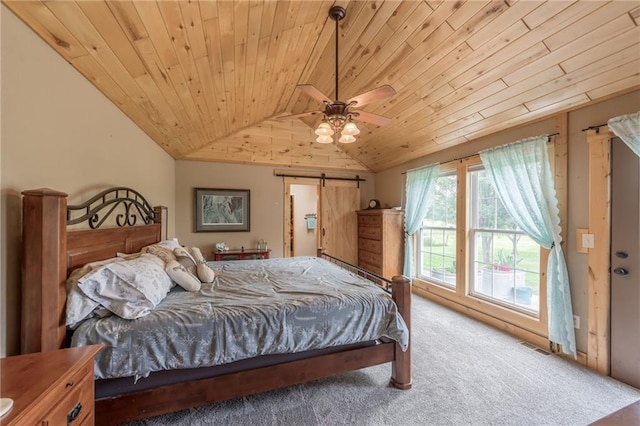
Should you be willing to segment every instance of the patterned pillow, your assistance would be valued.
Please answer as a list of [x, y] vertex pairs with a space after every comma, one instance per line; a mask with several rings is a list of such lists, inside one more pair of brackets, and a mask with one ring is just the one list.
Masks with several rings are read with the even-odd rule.
[[84, 294], [115, 314], [126, 319], [135, 319], [149, 314], [166, 296], [173, 284], [164, 269], [164, 262], [150, 254], [144, 254], [134, 260], [109, 263], [86, 275], [78, 280], [78, 286]]
[[67, 293], [66, 316], [66, 325], [74, 329], [80, 321], [90, 316], [100, 304], [88, 297], [78, 288], [78, 281], [84, 276], [104, 265], [110, 263], [124, 261], [123, 258], [118, 257], [100, 261], [92, 262], [87, 264], [82, 267], [75, 270], [71, 273], [66, 283]]

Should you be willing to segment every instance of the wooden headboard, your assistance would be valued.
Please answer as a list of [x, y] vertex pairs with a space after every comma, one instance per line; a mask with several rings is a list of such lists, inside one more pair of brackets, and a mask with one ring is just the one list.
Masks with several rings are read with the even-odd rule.
[[[67, 194], [44, 188], [23, 192], [23, 207], [22, 234], [23, 242], [22, 265], [22, 304], [21, 353], [27, 353], [54, 350], [64, 346], [66, 331], [65, 323], [66, 279], [71, 271], [89, 262], [115, 257], [117, 252], [135, 253], [145, 246], [166, 239], [166, 226], [167, 208], [162, 206], [146, 209], [147, 202], [135, 191], [128, 188], [113, 188], [99, 194], [80, 206], [67, 206]], [[112, 212], [116, 217], [117, 226], [99, 229], [68, 230], [67, 225], [86, 220], [91, 228], [100, 226]], [[72, 218], [73, 210], [85, 213], [79, 218]], [[99, 213], [106, 209], [106, 214], [99, 220]], [[139, 216], [144, 225], [135, 225]]]

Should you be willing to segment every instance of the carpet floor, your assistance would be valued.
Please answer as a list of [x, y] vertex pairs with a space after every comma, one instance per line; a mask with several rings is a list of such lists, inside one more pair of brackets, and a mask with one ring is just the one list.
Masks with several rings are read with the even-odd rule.
[[611, 378], [602, 376], [578, 364], [522, 344], [515, 338], [496, 329], [418, 296], [413, 296], [412, 337], [412, 360], [413, 388], [407, 392], [387, 387], [390, 376], [390, 365], [377, 366], [309, 383], [133, 422], [128, 426], [281, 425], [560, 425], [585, 425], [640, 399], [640, 391]]

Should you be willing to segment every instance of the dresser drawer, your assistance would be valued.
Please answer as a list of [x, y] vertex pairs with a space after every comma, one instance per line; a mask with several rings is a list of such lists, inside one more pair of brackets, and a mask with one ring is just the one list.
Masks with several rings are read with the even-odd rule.
[[358, 227], [362, 226], [381, 227], [382, 225], [382, 217], [379, 215], [364, 215], [360, 214], [362, 215], [358, 215]]
[[60, 400], [55, 402], [52, 408], [41, 420], [39, 424], [51, 426], [60, 425], [69, 425], [73, 426], [91, 423], [87, 421], [89, 417], [93, 416], [94, 404], [94, 384], [93, 377], [86, 377], [78, 383], [76, 383], [62, 394]]
[[381, 265], [382, 263], [382, 255], [380, 254], [375, 253], [366, 251], [359, 251], [359, 264], [365, 263], [375, 265]]
[[359, 238], [358, 243], [358, 247], [359, 251], [366, 251], [375, 253], [382, 254], [382, 242], [379, 240], [375, 240], [363, 238]]
[[65, 394], [69, 393], [79, 386], [79, 385], [84, 379], [88, 377], [92, 378], [94, 373], [94, 367], [93, 362], [87, 362], [82, 365], [76, 371], [65, 378], [64, 380], [59, 382], [49, 394], [49, 396], [54, 395], [58, 398], [63, 398]]
[[375, 240], [381, 240], [382, 236], [382, 232], [381, 228], [372, 227], [366, 226], [360, 226], [358, 229], [358, 236], [361, 238], [365, 238]]

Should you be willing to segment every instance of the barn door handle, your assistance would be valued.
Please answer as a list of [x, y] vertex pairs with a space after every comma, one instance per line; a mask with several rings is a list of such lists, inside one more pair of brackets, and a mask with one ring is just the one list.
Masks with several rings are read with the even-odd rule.
[[625, 276], [629, 274], [629, 273], [625, 268], [617, 267], [619, 268], [615, 268], [613, 272], [618, 275]]

